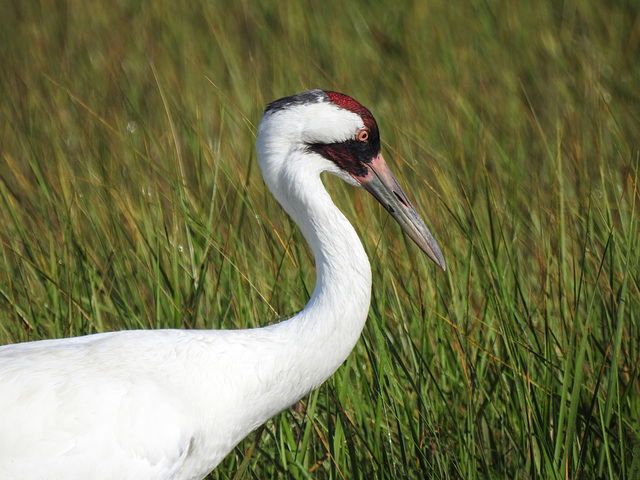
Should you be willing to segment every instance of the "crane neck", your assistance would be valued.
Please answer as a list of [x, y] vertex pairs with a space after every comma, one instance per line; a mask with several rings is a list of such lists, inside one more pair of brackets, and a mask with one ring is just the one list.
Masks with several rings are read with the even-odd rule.
[[[313, 252], [316, 266], [316, 283], [312, 296], [303, 310], [292, 318], [272, 327], [284, 330], [296, 338], [288, 343], [294, 346], [292, 352], [307, 383], [303, 395], [325, 381], [345, 360], [355, 345], [364, 326], [368, 313], [371, 295], [371, 268], [365, 251], [353, 227], [342, 213], [333, 203], [320, 178], [320, 171], [314, 171], [312, 162], [304, 152], [298, 152], [299, 158], [289, 158], [280, 166], [293, 165], [290, 170], [271, 175], [263, 166], [269, 163], [260, 161], [266, 183], [276, 198], [298, 226]], [[302, 160], [311, 168], [303, 169], [297, 168]]]

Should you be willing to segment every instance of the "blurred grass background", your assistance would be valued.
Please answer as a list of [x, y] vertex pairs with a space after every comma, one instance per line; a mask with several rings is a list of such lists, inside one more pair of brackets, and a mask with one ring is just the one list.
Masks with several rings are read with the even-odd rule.
[[326, 178], [334, 199], [356, 225], [374, 266], [374, 289], [370, 319], [352, 356], [324, 386], [247, 438], [210, 477], [216, 479], [314, 478], [331, 479], [640, 478], [640, 237], [638, 228], [640, 140], [640, 7], [636, 1], [359, 1], [150, 1], [7, 0], [0, 9], [0, 344], [132, 328], [243, 328], [267, 324], [302, 308], [313, 288], [314, 272], [309, 248], [261, 183], [253, 144], [262, 109], [267, 101], [312, 88], [334, 89], [353, 96], [373, 111], [381, 128], [384, 155], [430, 225], [447, 258], [447, 273], [437, 272], [369, 196]]

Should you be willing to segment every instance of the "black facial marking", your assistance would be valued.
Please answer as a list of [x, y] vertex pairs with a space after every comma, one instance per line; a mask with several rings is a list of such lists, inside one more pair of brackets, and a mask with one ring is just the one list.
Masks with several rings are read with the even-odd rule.
[[357, 176], [365, 176], [368, 171], [367, 165], [380, 153], [380, 142], [377, 127], [369, 130], [369, 138], [365, 141], [361, 141], [354, 139], [347, 140], [339, 143], [325, 144], [312, 144], [308, 145], [309, 150], [319, 154], [332, 161], [339, 167], [351, 174]]

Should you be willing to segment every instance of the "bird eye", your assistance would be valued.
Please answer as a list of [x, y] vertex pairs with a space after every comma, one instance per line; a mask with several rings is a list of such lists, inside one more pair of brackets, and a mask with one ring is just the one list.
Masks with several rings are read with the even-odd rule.
[[363, 129], [358, 132], [357, 137], [358, 141], [359, 141], [363, 142], [368, 140], [369, 136], [369, 134], [367, 130], [365, 129]]

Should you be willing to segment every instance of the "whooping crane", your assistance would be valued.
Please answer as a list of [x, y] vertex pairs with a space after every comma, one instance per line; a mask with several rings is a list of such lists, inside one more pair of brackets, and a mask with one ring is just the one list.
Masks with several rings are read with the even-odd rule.
[[313, 293], [304, 310], [286, 321], [261, 328], [241, 330], [171, 330], [110, 332], [72, 338], [0, 346], [0, 479], [41, 480], [165, 480], [203, 479], [248, 433], [322, 384], [343, 363], [358, 339], [368, 314], [372, 282], [369, 261], [354, 229], [332, 201], [319, 176], [329, 171], [352, 185], [366, 188], [390, 213], [417, 245], [443, 270], [446, 265], [437, 244], [381, 156], [378, 127], [371, 113], [351, 97], [330, 91], [314, 90], [274, 101], [267, 106], [259, 127], [257, 141], [258, 163], [267, 186], [298, 226], [313, 250], [318, 278]]

